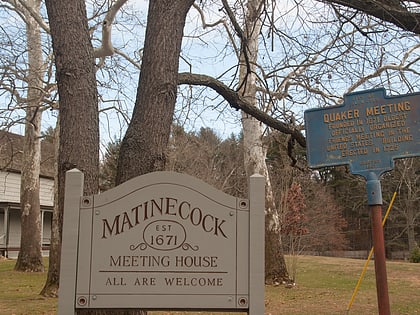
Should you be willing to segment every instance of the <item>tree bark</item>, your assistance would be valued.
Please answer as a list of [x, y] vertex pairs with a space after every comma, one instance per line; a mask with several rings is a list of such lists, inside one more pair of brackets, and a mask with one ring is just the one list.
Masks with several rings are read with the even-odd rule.
[[149, 2], [149, 8], [142, 64], [133, 116], [121, 145], [118, 163], [116, 183], [119, 184], [129, 179], [152, 171], [163, 170], [166, 162], [166, 150], [172, 124], [177, 92], [179, 59], [186, 15], [194, 0], [157, 0]]
[[[38, 24], [25, 9], [24, 11], [26, 22], [26, 30], [28, 54], [28, 86], [25, 125], [25, 135], [23, 153], [23, 163], [21, 173], [21, 194], [20, 198], [21, 208], [21, 234], [20, 249], [15, 269], [19, 271], [34, 272], [44, 271], [42, 256], [42, 241], [41, 237], [42, 233], [40, 202], [40, 178], [41, 146], [40, 134], [42, 113], [40, 102], [42, 98], [42, 73], [43, 63], [41, 41], [40, 28]], [[31, 0], [27, 2], [36, 12], [40, 12], [40, 0]]]
[[404, 5], [404, 3], [409, 1], [389, 0], [318, 0], [321, 2], [333, 4], [338, 4], [358, 10], [375, 17], [383, 21], [391, 23], [399, 27], [404, 30], [418, 34], [420, 34], [420, 13], [409, 11]]
[[[58, 231], [61, 238], [64, 195], [64, 186], [65, 172], [75, 167], [85, 173], [84, 194], [95, 194], [98, 190], [99, 153], [98, 95], [97, 91], [93, 48], [90, 39], [86, 12], [85, 1], [81, 0], [68, 1], [54, 0], [46, 0], [46, 6], [49, 19], [55, 59], [56, 75], [59, 97], [59, 121], [60, 127], [58, 161], [58, 218], [52, 218], [59, 222]], [[48, 279], [43, 291], [47, 296], [49, 292], [56, 292], [59, 271], [50, 269]], [[59, 253], [53, 253], [50, 257], [50, 266], [55, 266], [59, 268], [59, 261], [51, 261], [60, 257], [60, 244], [55, 249]]]
[[[279, 281], [288, 280], [288, 274], [282, 248], [280, 232], [279, 217], [275, 202], [268, 170], [265, 160], [266, 156], [266, 149], [263, 143], [263, 135], [261, 123], [258, 120], [242, 111], [242, 122], [244, 142], [244, 161], [247, 178], [256, 173], [263, 175], [266, 181], [265, 230], [265, 255], [266, 283], [271, 283]], [[258, 41], [261, 28], [261, 24], [260, 17], [263, 4], [262, 0], [249, 0], [247, 3], [247, 10], [245, 18], [245, 24], [244, 37], [241, 44], [240, 65], [239, 89], [238, 93], [244, 97], [253, 107], [257, 107], [256, 90], [256, 67], [258, 55]]]
[[404, 177], [401, 183], [404, 183], [405, 189], [407, 193], [405, 197], [406, 201], [404, 202], [406, 223], [407, 234], [408, 244], [408, 249], [410, 253], [419, 246], [416, 240], [416, 222], [420, 216], [417, 211], [419, 202], [419, 192], [418, 179], [419, 175], [417, 170], [419, 165], [418, 158], [408, 158], [402, 163], [400, 163], [404, 165]]
[[[157, 0], [149, 2], [148, 16], [142, 63], [135, 105], [132, 118], [120, 147], [116, 179], [117, 185], [134, 177], [153, 171], [164, 170], [166, 161], [167, 148], [172, 124], [177, 92], [179, 59], [186, 16], [195, 0]], [[134, 314], [135, 310], [129, 313], [122, 310], [120, 314]], [[136, 314], [147, 314], [138, 310]]]
[[416, 217], [414, 211], [415, 211], [413, 207], [408, 207], [407, 210], [407, 231], [408, 245], [408, 249], [410, 253], [416, 248], [418, 247], [418, 245], [416, 241], [416, 233], [415, 229], [416, 227], [415, 220], [416, 222]]
[[59, 142], [59, 137], [60, 127], [59, 120], [58, 118], [54, 132], [54, 153], [55, 159], [54, 168], [55, 172], [54, 177], [54, 196], [53, 215], [51, 227], [51, 236], [49, 256], [49, 262], [47, 280], [40, 294], [44, 296], [53, 297], [57, 297], [58, 295], [59, 282], [61, 245], [60, 229], [61, 225], [60, 221], [60, 208], [58, 202], [59, 198], [58, 193], [58, 164]]

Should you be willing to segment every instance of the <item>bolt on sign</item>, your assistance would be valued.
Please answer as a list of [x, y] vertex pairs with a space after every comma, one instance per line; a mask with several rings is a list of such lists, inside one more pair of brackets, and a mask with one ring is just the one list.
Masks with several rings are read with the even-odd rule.
[[186, 175], [170, 172], [157, 172], [140, 176], [101, 194], [90, 196], [82, 196], [83, 186], [83, 174], [76, 169], [66, 173], [66, 187], [60, 281], [59, 314], [74, 314], [75, 309], [123, 309], [220, 310], [247, 311], [253, 315], [264, 314], [264, 180], [262, 176], [255, 175], [250, 178], [250, 199], [241, 199], [225, 194], [197, 179]]
[[378, 178], [382, 173], [394, 169], [394, 159], [418, 156], [420, 155], [420, 93], [409, 94], [397, 96], [387, 97], [384, 88], [357, 92], [345, 95], [343, 105], [316, 109], [305, 110], [305, 120], [307, 143], [307, 156], [309, 166], [313, 168], [348, 164], [352, 173], [368, 177], [370, 173], [374, 173]]

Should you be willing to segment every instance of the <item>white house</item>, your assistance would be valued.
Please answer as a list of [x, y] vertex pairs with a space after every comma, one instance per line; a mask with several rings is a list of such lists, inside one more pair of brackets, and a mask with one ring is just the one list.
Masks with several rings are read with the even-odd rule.
[[[18, 254], [20, 246], [20, 233], [21, 229], [20, 218], [20, 185], [22, 157], [24, 138], [23, 136], [3, 131], [0, 131], [0, 255], [11, 258], [16, 258]], [[41, 218], [42, 226], [42, 238], [43, 254], [47, 255], [50, 244], [54, 189], [54, 145], [43, 140], [41, 147], [41, 164], [40, 187]]]

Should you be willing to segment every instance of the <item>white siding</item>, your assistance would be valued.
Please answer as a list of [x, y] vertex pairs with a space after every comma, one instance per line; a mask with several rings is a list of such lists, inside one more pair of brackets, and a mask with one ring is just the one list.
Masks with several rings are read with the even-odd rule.
[[[7, 202], [20, 203], [20, 174], [8, 172], [0, 171], [0, 202]], [[41, 205], [46, 206], [53, 206], [53, 193], [54, 181], [50, 179], [41, 178], [40, 185], [41, 185], [40, 192], [40, 199]]]
[[20, 201], [20, 174], [12, 173], [8, 172], [0, 171], [0, 202], [10, 202], [19, 203]]
[[54, 198], [54, 180], [44, 178], [40, 178], [40, 202], [42, 206], [53, 206]]

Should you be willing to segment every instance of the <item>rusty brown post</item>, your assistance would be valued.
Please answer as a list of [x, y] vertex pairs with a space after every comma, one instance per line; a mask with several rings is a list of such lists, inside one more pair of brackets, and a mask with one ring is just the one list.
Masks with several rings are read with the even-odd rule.
[[382, 222], [382, 197], [381, 184], [379, 178], [374, 172], [368, 173], [366, 185], [368, 196], [368, 204], [371, 210], [372, 232], [374, 251], [375, 273], [376, 278], [377, 298], [379, 315], [390, 315], [390, 307], [388, 291], [386, 265], [385, 249], [384, 240], [384, 236]]
[[372, 232], [374, 247], [375, 277], [376, 276], [377, 299], [379, 312], [379, 315], [391, 315], [390, 308], [387, 280], [386, 262], [383, 230], [382, 223], [382, 209], [381, 205], [373, 205], [370, 206], [372, 217]]

